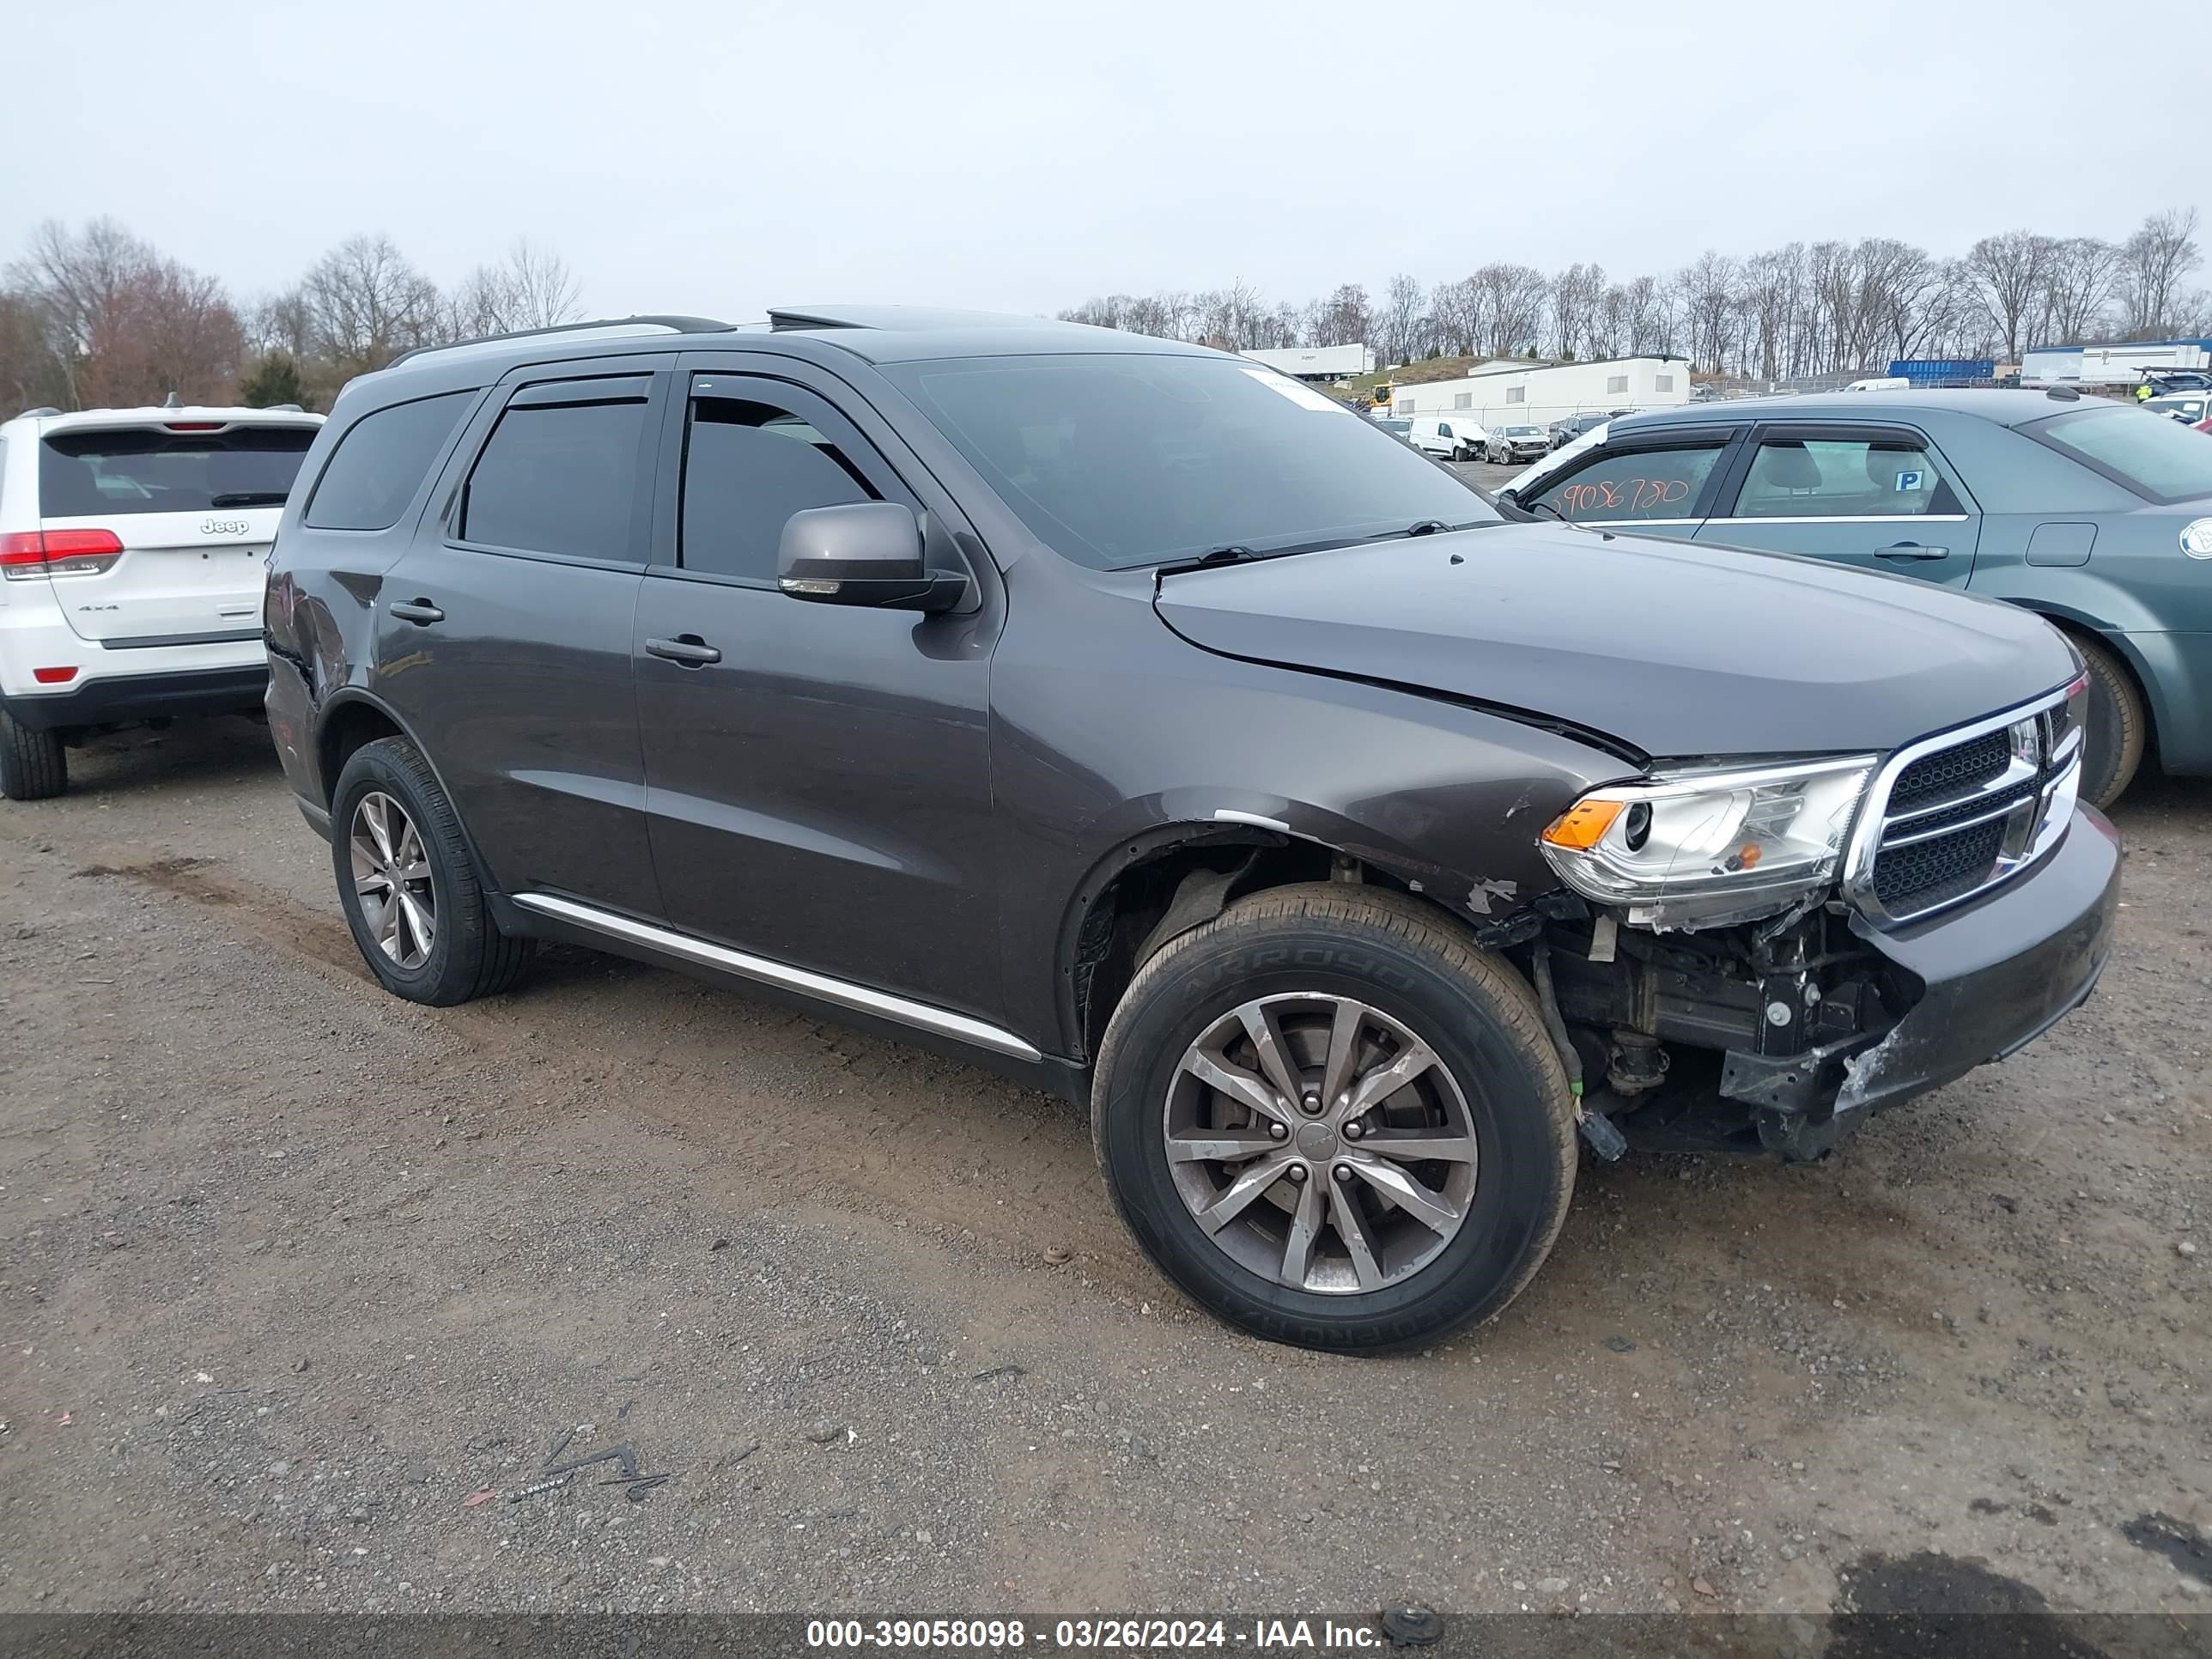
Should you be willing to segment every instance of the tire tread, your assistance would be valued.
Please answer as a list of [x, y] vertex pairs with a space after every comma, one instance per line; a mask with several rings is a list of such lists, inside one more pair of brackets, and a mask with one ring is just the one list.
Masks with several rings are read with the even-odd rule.
[[0, 709], [0, 794], [21, 801], [50, 799], [64, 793], [67, 785], [66, 753], [56, 732], [24, 726], [3, 709]]
[[2148, 721], [2142, 699], [2131, 678], [2108, 646], [2080, 632], [2069, 631], [2069, 638], [2081, 655], [2094, 685], [2113, 702], [2120, 732], [2118, 750], [2108, 778], [2084, 778], [2083, 797], [2102, 811], [2120, 798], [2132, 781], [2142, 761], [2148, 744]]
[[1463, 1323], [1486, 1323], [1511, 1304], [1542, 1267], [1557, 1241], [1569, 1210], [1579, 1157], [1573, 1099], [1562, 1061], [1547, 1030], [1534, 989], [1510, 967], [1483, 951], [1445, 915], [1427, 901], [1388, 889], [1324, 881], [1276, 887], [1237, 900], [1212, 920], [1169, 939], [1139, 967], [1110, 1019], [1097, 1060], [1091, 1110], [1094, 1150], [1103, 1167], [1107, 1158], [1106, 1095], [1133, 1013], [1183, 956], [1243, 935], [1306, 925], [1383, 940], [1427, 958], [1437, 970], [1476, 992], [1495, 1013], [1503, 1034], [1544, 1083], [1547, 1124], [1558, 1155], [1552, 1166], [1557, 1176], [1543, 1199], [1543, 1224], [1509, 1282], [1486, 1298], [1479, 1312], [1403, 1341], [1360, 1343], [1364, 1352], [1380, 1352], [1433, 1342]]
[[[412, 742], [403, 737], [388, 737], [364, 744], [348, 762], [334, 793], [334, 804], [343, 801], [358, 774], [385, 765], [405, 780], [418, 827], [453, 889], [439, 924], [440, 931], [454, 930], [447, 939], [447, 969], [437, 981], [418, 989], [394, 982], [367, 950], [362, 954], [389, 990], [430, 1006], [450, 1006], [504, 992], [518, 983], [535, 954], [532, 939], [512, 936], [501, 932], [484, 899], [484, 889], [459, 817], [428, 764]], [[334, 811], [332, 846], [336, 860], [343, 860], [345, 826], [340, 813]]]

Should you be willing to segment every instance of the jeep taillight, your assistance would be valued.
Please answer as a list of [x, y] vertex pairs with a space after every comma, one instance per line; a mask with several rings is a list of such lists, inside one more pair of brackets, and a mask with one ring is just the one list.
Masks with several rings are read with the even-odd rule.
[[109, 569], [125, 550], [115, 532], [102, 529], [73, 529], [55, 531], [15, 532], [0, 536], [0, 575], [10, 580], [30, 580], [46, 577], [96, 574]]

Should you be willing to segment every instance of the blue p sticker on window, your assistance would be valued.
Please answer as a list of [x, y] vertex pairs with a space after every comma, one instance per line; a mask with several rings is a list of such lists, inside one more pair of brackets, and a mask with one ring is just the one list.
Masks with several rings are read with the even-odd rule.
[[1919, 470], [1899, 471], [1896, 477], [1895, 489], [1899, 492], [1916, 491], [1923, 488], [1923, 473]]

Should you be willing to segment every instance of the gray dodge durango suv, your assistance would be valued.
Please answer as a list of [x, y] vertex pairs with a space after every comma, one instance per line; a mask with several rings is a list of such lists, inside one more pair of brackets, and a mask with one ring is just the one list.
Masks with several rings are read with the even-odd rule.
[[343, 912], [369, 967], [395, 994], [442, 1006], [513, 986], [540, 938], [586, 945], [757, 989], [1000, 1067], [1087, 1106], [1109, 1193], [1151, 1259], [1206, 1309], [1263, 1337], [1342, 1350], [1414, 1346], [1503, 1308], [1543, 1261], [1565, 1213], [1581, 1149], [1733, 1149], [1816, 1158], [1870, 1113], [2018, 1048], [2090, 994], [2109, 946], [2120, 858], [2111, 827], [2078, 799], [2083, 665], [2059, 633], [2023, 610], [1864, 572], [1504, 514], [1470, 486], [1326, 397], [1237, 357], [1104, 331], [947, 312], [836, 307], [779, 312], [760, 330], [685, 318], [635, 319], [423, 351], [349, 386], [308, 455], [273, 551], [266, 604], [271, 727], [304, 814], [330, 841]]

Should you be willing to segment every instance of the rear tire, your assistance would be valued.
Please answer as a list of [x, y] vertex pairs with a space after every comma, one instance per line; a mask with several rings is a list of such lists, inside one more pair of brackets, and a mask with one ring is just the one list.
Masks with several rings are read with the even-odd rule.
[[2124, 666], [2109, 648], [2098, 641], [2076, 634], [2069, 634], [2087, 667], [2089, 683], [2080, 792], [2081, 798], [2103, 810], [2119, 799], [2136, 774], [2146, 750], [2148, 723], [2142, 696]]
[[0, 794], [20, 802], [61, 796], [67, 787], [66, 752], [57, 732], [25, 727], [4, 709], [0, 709]]
[[368, 743], [355, 752], [341, 772], [332, 800], [331, 846], [342, 907], [362, 957], [382, 985], [395, 995], [430, 1006], [449, 1006], [509, 989], [523, 975], [532, 957], [532, 941], [501, 933], [485, 901], [485, 890], [456, 812], [427, 763], [410, 741], [395, 736]]
[[[1165, 945], [1142, 966], [1116, 1008], [1101, 1048], [1091, 1098], [1094, 1140], [1113, 1200], [1139, 1245], [1164, 1274], [1217, 1318], [1269, 1340], [1341, 1352], [1376, 1352], [1421, 1346], [1502, 1310], [1536, 1273], [1565, 1219], [1577, 1163], [1571, 1100], [1561, 1064], [1527, 984], [1417, 900], [1382, 890], [1322, 884], [1279, 888], [1246, 899]], [[1255, 1018], [1284, 1065], [1272, 1068], [1251, 1033]], [[1411, 1136], [1443, 1156], [1382, 1150]], [[1417, 1044], [1434, 1060], [1394, 1080]], [[1226, 1218], [1200, 1214], [1255, 1194]]]

